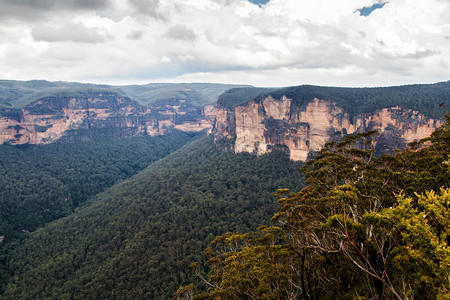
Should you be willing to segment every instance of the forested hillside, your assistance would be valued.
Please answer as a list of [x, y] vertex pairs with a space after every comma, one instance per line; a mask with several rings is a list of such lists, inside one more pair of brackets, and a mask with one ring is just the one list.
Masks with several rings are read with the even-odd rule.
[[176, 150], [196, 135], [180, 132], [172, 135], [153, 137], [132, 138], [124, 140], [102, 139], [89, 142], [80, 142], [72, 144], [55, 144], [19, 147], [15, 147], [4, 145], [0, 145], [0, 170], [2, 175], [0, 179], [0, 213], [0, 235], [6, 235], [7, 241], [12, 230], [31, 231], [44, 224], [71, 212], [88, 198], [102, 191], [120, 180], [130, 177], [146, 167], [153, 162]]
[[256, 99], [261, 100], [270, 95], [275, 99], [279, 99], [283, 96], [290, 98], [299, 107], [306, 104], [315, 98], [325, 100], [333, 101], [351, 115], [357, 115], [363, 113], [372, 113], [378, 109], [396, 106], [414, 110], [433, 118], [443, 118], [443, 112], [442, 105], [450, 106], [450, 81], [431, 84], [422, 84], [398, 86], [369, 88], [352, 88], [330, 87], [306, 85], [285, 88], [261, 94]]
[[[354, 136], [348, 136], [341, 142], [331, 142], [302, 167], [307, 186], [299, 192], [289, 192], [285, 188], [277, 192], [281, 209], [271, 219], [278, 226], [262, 227], [253, 232], [227, 233], [216, 238], [205, 252], [209, 269], [209, 288], [206, 293], [197, 295], [196, 299], [413, 299], [450, 299], [450, 293], [450, 171], [450, 115], [447, 115], [445, 124], [429, 137], [396, 154], [375, 158], [373, 150], [362, 150], [353, 146], [360, 141], [369, 144], [374, 132], [361, 133]], [[196, 290], [193, 284], [178, 288], [177, 298], [192, 297]], [[194, 262], [194, 269], [200, 265]]]
[[119, 181], [130, 177], [146, 167], [151, 163], [171, 153], [193, 139], [196, 135], [180, 132], [175, 134], [150, 138], [146, 137], [121, 140], [103, 139], [87, 142], [79, 142], [71, 144], [54, 144], [35, 146], [16, 147], [0, 145], [0, 219], [0, 235], [3, 239], [0, 243], [0, 283], [6, 280], [5, 268], [8, 249], [14, 246], [13, 241], [26, 236], [31, 231], [52, 221], [70, 214], [90, 197], [106, 189]]
[[106, 89], [110, 87], [108, 85], [90, 84], [86, 84], [74, 82], [63, 82], [61, 81], [53, 82], [42, 80], [20, 81], [10, 80], [0, 80], [0, 112], [2, 108], [22, 108], [31, 102], [41, 97], [50, 96], [58, 92], [60, 93], [64, 91], [78, 90], [99, 89]]
[[144, 105], [149, 105], [166, 101], [183, 99], [192, 104], [200, 107], [209, 104], [215, 103], [219, 95], [231, 88], [244, 87], [249, 87], [244, 85], [213, 84], [209, 83], [182, 83], [178, 84], [162, 83], [153, 83], [142, 85], [132, 85], [116, 86], [100, 84], [92, 84], [73, 82], [68, 82], [58, 81], [54, 82], [42, 80], [21, 81], [7, 80], [0, 80], [0, 113], [5, 110], [21, 108], [38, 99], [64, 93], [76, 95], [92, 89], [97, 90], [113, 91], [129, 97], [134, 100], [139, 102]]
[[275, 89], [266, 88], [246, 87], [239, 88], [233, 88], [226, 91], [219, 96], [217, 100], [217, 106], [222, 108], [226, 108], [232, 110], [237, 106], [244, 103], [254, 99], [258, 95], [263, 93], [267, 93]]
[[201, 260], [203, 250], [215, 236], [231, 231], [243, 231], [254, 230], [263, 223], [276, 211], [277, 205], [272, 196], [273, 192], [282, 187], [300, 189], [303, 184], [299, 163], [291, 162], [283, 153], [274, 153], [258, 157], [247, 154], [235, 154], [216, 151], [210, 136], [196, 141], [152, 165], [131, 179], [123, 181], [92, 199], [89, 205], [80, 209], [73, 214], [31, 233], [26, 241], [12, 253], [9, 262], [10, 282], [6, 288], [5, 299], [27, 298], [120, 299], [169, 299], [179, 286], [193, 281], [193, 274], [189, 267], [192, 261]]
[[118, 86], [114, 88], [122, 91], [131, 98], [145, 105], [149, 105], [165, 103], [170, 101], [182, 99], [195, 106], [200, 107], [210, 104], [214, 104], [219, 96], [227, 90], [233, 88], [246, 87], [248, 86], [243, 85], [217, 84], [205, 83], [154, 83], [143, 85], [136, 85]]
[[[213, 138], [179, 132], [165, 136], [112, 140], [108, 134], [97, 134], [110, 129], [102, 126], [90, 143], [73, 139], [74, 143], [14, 147], [2, 145], [0, 151], [0, 218], [0, 297], [7, 299], [112, 299], [168, 299], [178, 290], [178, 296], [192, 295], [194, 287], [188, 283], [195, 282], [202, 295], [197, 297], [273, 298], [277, 295], [301, 297], [311, 299], [339, 297], [417, 295], [447, 295], [448, 286], [444, 284], [448, 248], [447, 211], [435, 218], [440, 212], [427, 204], [435, 200], [447, 209], [447, 189], [450, 181], [448, 165], [450, 147], [447, 124], [431, 138], [394, 156], [373, 157], [373, 151], [350, 148], [356, 138], [369, 139], [369, 134], [361, 134], [328, 144], [317, 156], [303, 167], [309, 186], [305, 189], [300, 163], [292, 162], [285, 154], [276, 151], [256, 157], [245, 153], [235, 154], [217, 151]], [[257, 102], [268, 96], [278, 99], [284, 96], [293, 99], [289, 109], [296, 113], [316, 98], [334, 101], [351, 115], [369, 112], [375, 109], [397, 105], [417, 110], [437, 119], [449, 104], [450, 83], [367, 89], [356, 89], [304, 86], [275, 90], [253, 88], [233, 89], [219, 96], [218, 109], [231, 109], [251, 99]], [[171, 115], [175, 120], [191, 118], [177, 105], [170, 109], [171, 101], [154, 101], [148, 98], [148, 103], [160, 103], [162, 116]], [[174, 91], [177, 97], [192, 97], [190, 105], [197, 111], [210, 100], [183, 86], [182, 92]], [[421, 223], [414, 229], [406, 228], [410, 218], [417, 222], [417, 211], [429, 217], [430, 227]], [[152, 94], [150, 85], [134, 90], [139, 97]], [[263, 227], [278, 210], [274, 218], [280, 227]], [[205, 276], [213, 289], [208, 290], [204, 281], [196, 279], [195, 273]], [[401, 274], [423, 274], [418, 281], [410, 280]], [[281, 210], [271, 194], [279, 189], [280, 200]], [[415, 240], [422, 229], [431, 234]], [[13, 114], [20, 111], [5, 108], [3, 114]], [[224, 86], [202, 86], [198, 88], [220, 89]], [[30, 94], [25, 94], [15, 100], [25, 101]], [[409, 284], [408, 289], [400, 290], [401, 284]], [[417, 265], [408, 269], [407, 260]], [[444, 292], [432, 293], [436, 288], [442, 288]], [[410, 235], [404, 236], [405, 229], [412, 230]], [[30, 82], [39, 86], [48, 82]], [[277, 125], [275, 137], [281, 136]], [[285, 188], [296, 192], [287, 195]], [[415, 249], [407, 248], [409, 242]]]

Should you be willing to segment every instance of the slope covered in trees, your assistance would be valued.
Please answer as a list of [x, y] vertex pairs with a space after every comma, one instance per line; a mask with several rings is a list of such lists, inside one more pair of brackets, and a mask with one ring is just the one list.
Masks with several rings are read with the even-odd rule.
[[54, 94], [52, 93], [73, 90], [94, 89], [106, 89], [110, 87], [107, 85], [91, 84], [87, 84], [72, 82], [53, 82], [42, 80], [21, 81], [7, 80], [0, 80], [0, 108], [22, 108], [31, 102], [41, 97], [50, 96]]
[[6, 236], [6, 241], [17, 231], [31, 231], [48, 222], [68, 214], [90, 197], [102, 191], [120, 180], [130, 177], [146, 167], [151, 163], [165, 156], [179, 148], [192, 139], [195, 135], [180, 132], [175, 134], [166, 136], [133, 138], [122, 140], [104, 139], [88, 142], [79, 142], [72, 144], [55, 144], [19, 147], [0, 145], [0, 171], [2, 175], [0, 179], [0, 236]]
[[61, 81], [53, 82], [42, 80], [21, 81], [7, 80], [0, 80], [0, 112], [7, 110], [23, 108], [28, 104], [40, 98], [53, 96], [56, 94], [72, 94], [76, 96], [91, 89], [97, 90], [114, 91], [129, 97], [145, 105], [168, 100], [178, 100], [183, 99], [192, 104], [200, 107], [209, 104], [215, 103], [219, 95], [231, 88], [244, 87], [245, 85], [211, 84], [209, 83], [182, 83], [178, 84], [164, 83], [154, 83], [143, 85], [134, 85], [116, 86], [100, 84], [92, 84], [73, 82], [63, 82]]
[[243, 231], [254, 230], [268, 219], [276, 210], [277, 206], [271, 193], [281, 187], [302, 187], [302, 177], [299, 171], [301, 164], [290, 161], [282, 152], [257, 157], [247, 154], [235, 154], [216, 151], [211, 137], [205, 137], [188, 145], [154, 164], [129, 180], [125, 180], [93, 198], [88, 205], [72, 214], [30, 234], [28, 239], [11, 254], [8, 261], [11, 277], [2, 298], [9, 299], [23, 298], [124, 299], [166, 299], [171, 297], [178, 287], [193, 280], [193, 274], [189, 266], [192, 261], [201, 259], [203, 250], [215, 236], [230, 231]]
[[217, 100], [217, 107], [227, 108], [233, 110], [237, 106], [244, 103], [254, 99], [258, 95], [263, 93], [267, 93], [275, 89], [266, 88], [246, 87], [240, 88], [233, 88], [226, 91], [219, 96]]
[[178, 149], [196, 137], [196, 135], [179, 132], [175, 134], [158, 137], [145, 137], [120, 140], [103, 139], [87, 142], [78, 142], [71, 144], [53, 144], [36, 146], [16, 147], [0, 145], [0, 226], [0, 287], [4, 284], [7, 279], [5, 268], [9, 250], [16, 246], [15, 240], [27, 237], [27, 233], [47, 223], [70, 214], [90, 197], [104, 190], [119, 181], [130, 177], [146, 167], [151, 163]]
[[140, 85], [117, 86], [116, 88], [126, 93], [131, 98], [145, 105], [162, 104], [170, 102], [172, 100], [184, 100], [188, 103], [198, 107], [202, 107], [206, 105], [215, 103], [220, 94], [231, 88], [245, 87], [245, 85], [215, 84], [204, 83], [150, 83], [152, 84]]
[[[286, 190], [279, 190], [281, 209], [271, 220], [278, 226], [264, 227], [253, 233], [227, 233], [215, 239], [205, 253], [209, 259], [206, 265], [210, 268], [209, 279], [210, 289], [204, 294], [198, 295], [197, 299], [274, 299], [278, 297], [285, 299], [356, 299], [448, 299], [450, 295], [450, 221], [450, 115], [447, 115], [445, 124], [434, 132], [432, 136], [398, 153], [375, 158], [372, 150], [361, 150], [351, 146], [356, 142], [362, 140], [370, 143], [371, 132], [346, 137], [341, 143], [332, 142], [302, 167], [308, 185], [299, 192], [290, 193]], [[190, 285], [178, 288], [177, 297], [192, 295], [196, 287]]]
[[363, 113], [370, 113], [382, 108], [398, 106], [415, 110], [433, 118], [443, 118], [442, 103], [450, 108], [450, 81], [431, 84], [421, 84], [400, 86], [369, 88], [352, 88], [326, 87], [306, 85], [285, 88], [259, 95], [256, 99], [261, 100], [268, 96], [278, 99], [285, 96], [293, 100], [299, 107], [310, 102], [315, 98], [334, 101], [348, 113], [351, 115], [357, 115]]

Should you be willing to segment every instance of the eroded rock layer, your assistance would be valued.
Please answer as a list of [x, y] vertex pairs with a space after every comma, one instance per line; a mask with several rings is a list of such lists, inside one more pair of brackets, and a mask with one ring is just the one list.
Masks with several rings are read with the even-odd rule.
[[213, 125], [214, 116], [212, 107], [199, 108], [187, 103], [183, 100], [175, 100], [170, 104], [151, 107], [145, 107], [136, 102], [112, 92], [92, 92], [87, 96], [80, 97], [60, 96], [46, 97], [33, 102], [22, 109], [18, 117], [14, 118], [6, 116], [0, 116], [0, 143], [13, 144], [46, 144], [69, 139], [90, 139], [99, 134], [106, 134], [119, 137], [126, 137], [142, 135], [158, 135], [165, 134], [175, 129], [189, 132], [210, 131]]
[[376, 148], [381, 150], [402, 148], [408, 143], [429, 136], [435, 129], [441, 125], [441, 121], [429, 118], [413, 110], [396, 107], [385, 108], [369, 113], [351, 116], [333, 102], [315, 98], [308, 103], [296, 104], [290, 99], [284, 96], [277, 100], [270, 96], [258, 101], [251, 101], [232, 110], [225, 108], [217, 108], [214, 135], [216, 142], [226, 148], [239, 152], [248, 152], [260, 155], [271, 151], [275, 149], [287, 152], [292, 160], [306, 161], [310, 154], [321, 149], [327, 141], [341, 138], [345, 135], [370, 130], [379, 130], [380, 136], [375, 140]]

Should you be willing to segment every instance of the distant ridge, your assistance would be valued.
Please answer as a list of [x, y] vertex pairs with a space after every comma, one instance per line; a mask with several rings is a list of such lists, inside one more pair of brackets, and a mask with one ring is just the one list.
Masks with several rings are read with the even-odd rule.
[[334, 102], [352, 116], [363, 113], [369, 113], [379, 109], [396, 106], [412, 109], [434, 118], [442, 118], [444, 114], [441, 103], [450, 108], [450, 81], [431, 84], [419, 84], [384, 87], [373, 87], [355, 88], [333, 87], [306, 85], [296, 86], [279, 89], [266, 93], [261, 94], [254, 100], [259, 101], [269, 96], [279, 100], [283, 96], [290, 98], [297, 105], [301, 105], [317, 98]]
[[0, 109], [5, 108], [23, 108], [28, 104], [40, 98], [63, 92], [70, 93], [81, 93], [84, 89], [105, 90], [109, 90], [117, 92], [134, 100], [146, 105], [174, 99], [178, 100], [183, 99], [197, 107], [201, 107], [216, 102], [219, 95], [229, 89], [239, 87], [250, 87], [247, 85], [237, 85], [206, 83], [153, 83], [141, 85], [109, 85], [59, 81], [53, 82], [42, 80], [21, 81], [9, 80], [0, 80]]

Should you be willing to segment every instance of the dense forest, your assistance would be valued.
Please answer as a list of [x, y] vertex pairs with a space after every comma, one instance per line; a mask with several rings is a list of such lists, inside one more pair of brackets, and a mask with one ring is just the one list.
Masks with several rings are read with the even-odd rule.
[[150, 105], [156, 102], [161, 102], [184, 99], [189, 103], [199, 107], [209, 104], [215, 103], [220, 94], [231, 88], [248, 87], [244, 85], [214, 84], [206, 83], [182, 83], [178, 84], [162, 83], [154, 83], [143, 85], [130, 85], [116, 86], [100, 84], [92, 84], [73, 82], [65, 82], [61, 81], [53, 82], [42, 80], [21, 81], [7, 80], [0, 80], [0, 113], [9, 111], [12, 109], [19, 109], [40, 98], [46, 97], [50, 97], [56, 94], [62, 94], [78, 96], [89, 90], [103, 90], [111, 92], [115, 92], [128, 97], [145, 105]]
[[443, 104], [450, 108], [450, 81], [431, 84], [423, 84], [399, 86], [370, 88], [354, 88], [326, 87], [306, 85], [280, 89], [267, 93], [263, 93], [255, 98], [259, 101], [270, 95], [277, 100], [284, 96], [294, 100], [299, 107], [310, 102], [315, 98], [334, 101], [348, 113], [354, 115], [373, 112], [378, 109], [389, 107], [398, 106], [415, 110], [433, 118], [443, 118]]
[[182, 132], [178, 133], [161, 137], [145, 137], [125, 139], [125, 140], [106, 138], [93, 141], [68, 144], [56, 144], [16, 147], [5, 145], [0, 145], [0, 186], [0, 235], [6, 235], [6, 241], [10, 237], [11, 231], [31, 231], [47, 222], [52, 221], [71, 212], [88, 198], [102, 191], [120, 180], [130, 177], [146, 167], [151, 163], [165, 156], [179, 148], [196, 136]]
[[7, 80], [0, 80], [0, 112], [2, 108], [21, 108], [41, 97], [50, 96], [55, 92], [60, 92], [66, 90], [76, 90], [80, 91], [84, 89], [108, 89], [108, 85], [87, 84], [72, 82], [53, 82], [42, 80], [21, 81]]
[[[0, 145], [0, 257], [0, 298], [5, 299], [136, 299], [194, 298], [255, 299], [308, 299], [391, 298], [450, 297], [448, 280], [450, 255], [449, 236], [450, 131], [448, 122], [429, 138], [393, 155], [375, 156], [369, 145], [374, 132], [362, 133], [329, 144], [312, 159], [303, 165], [289, 160], [284, 153], [276, 152], [257, 157], [245, 153], [235, 154], [218, 151], [211, 138], [180, 132], [168, 136], [112, 139], [107, 128], [91, 133], [98, 138], [90, 142], [74, 137], [57, 144], [15, 147]], [[285, 95], [301, 106], [316, 98], [334, 101], [352, 115], [394, 105], [411, 108], [436, 118], [442, 117], [443, 107], [450, 105], [450, 82], [439, 84], [357, 89], [307, 86], [294, 87], [276, 90], [250, 87], [232, 89], [219, 96], [218, 106], [231, 109], [252, 99], [260, 100], [269, 95], [277, 99]], [[0, 87], [15, 95], [12, 102], [0, 99], [0, 114], [20, 118], [20, 110], [14, 108], [43, 93], [86, 93], [90, 87], [75, 83], [23, 82], [0, 81]], [[155, 85], [123, 87], [123, 91], [138, 97], [147, 97], [144, 102], [159, 104], [159, 97], [171, 95], [164, 103], [183, 96], [197, 106], [211, 103], [212, 99], [199, 95], [204, 91], [219, 91], [224, 85]], [[185, 120], [191, 116], [181, 115], [176, 120]], [[117, 87], [103, 87], [117, 91]]]
[[218, 97], [217, 104], [218, 107], [226, 108], [232, 110], [237, 106], [246, 102], [253, 100], [257, 96], [263, 93], [267, 93], [275, 89], [266, 88], [246, 87], [241, 88], [235, 88], [227, 90]]
[[[346, 137], [343, 141], [330, 143], [302, 167], [307, 186], [298, 192], [281, 189], [276, 193], [281, 209], [272, 218], [273, 226], [263, 226], [254, 232], [227, 233], [216, 238], [205, 251], [209, 272], [208, 276], [199, 269], [200, 263], [190, 265], [208, 285], [208, 290], [195, 295], [197, 299], [450, 299], [450, 167], [450, 115], [447, 115], [445, 124], [429, 137], [396, 154], [375, 158], [372, 150], [362, 150], [353, 146], [357, 142], [365, 141], [367, 146], [375, 132], [368, 132]], [[197, 288], [193, 283], [179, 288], [175, 294], [176, 298], [193, 298]]]
[[100, 138], [94, 141], [65, 144], [56, 144], [15, 147], [4, 145], [0, 145], [0, 205], [0, 235], [2, 239], [0, 250], [0, 281], [2, 285], [6, 279], [5, 269], [7, 253], [14, 245], [13, 241], [27, 236], [28, 232], [73, 212], [89, 198], [122, 180], [130, 177], [146, 167], [151, 163], [178, 149], [188, 142], [197, 137], [196, 135], [180, 132], [170, 135], [155, 137], [146, 137], [123, 139]]
[[334, 101], [352, 115], [371, 112], [377, 109], [399, 105], [405, 108], [410, 108], [434, 118], [443, 118], [442, 109], [438, 106], [443, 103], [450, 107], [450, 82], [443, 82], [432, 84], [422, 84], [386, 87], [366, 88], [347, 88], [304, 85], [277, 89], [273, 88], [258, 88], [250, 86], [198, 83], [184, 84], [176, 84], [158, 83], [143, 85], [114, 86], [106, 85], [85, 84], [73, 82], [51, 82], [42, 80], [20, 81], [0, 80], [0, 115], [17, 114], [17, 110], [37, 99], [59, 93], [73, 94], [82, 93], [90, 89], [114, 91], [124, 95], [144, 105], [151, 105], [167, 101], [183, 99], [189, 103], [199, 107], [217, 102], [219, 106], [231, 109], [238, 105], [254, 99], [259, 100], [269, 95], [277, 99], [284, 95], [300, 103], [308, 102], [316, 98]]
[[188, 103], [198, 107], [202, 107], [209, 104], [214, 104], [219, 96], [227, 90], [233, 88], [245, 87], [245, 85], [215, 84], [205, 83], [175, 83], [171, 84], [167, 83], [150, 83], [152, 84], [140, 85], [117, 86], [116, 89], [123, 92], [132, 99], [146, 105], [152, 106], [154, 104], [166, 103], [169, 101], [184, 99]]
[[142, 298], [149, 299], [170, 299], [178, 287], [194, 280], [193, 272], [189, 267], [192, 261], [200, 260], [204, 249], [216, 236], [231, 231], [245, 231], [254, 230], [267, 221], [278, 207], [271, 194], [279, 188], [298, 188], [303, 186], [303, 177], [299, 171], [301, 164], [289, 160], [284, 154], [275, 152], [258, 158], [249, 154], [234, 154], [217, 151], [210, 136], [190, 144], [148, 167], [137, 175], [116, 185], [91, 199], [88, 204], [69, 216], [33, 232], [21, 245], [17, 245], [7, 258], [8, 270], [11, 276], [2, 298], [7, 299], [27, 298], [80, 299], [103, 299], [107, 298], [128, 299]]

